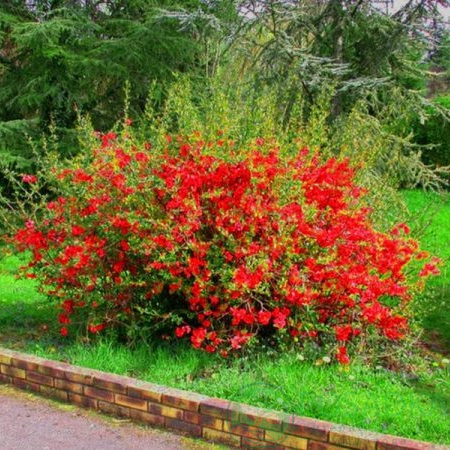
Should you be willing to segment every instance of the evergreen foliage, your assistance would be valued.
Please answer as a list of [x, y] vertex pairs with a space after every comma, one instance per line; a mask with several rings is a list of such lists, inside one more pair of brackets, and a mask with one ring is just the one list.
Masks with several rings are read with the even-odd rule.
[[[77, 113], [90, 114], [95, 127], [102, 130], [111, 127], [118, 118], [123, 107], [123, 89], [126, 82], [130, 83], [131, 102], [135, 115], [143, 110], [150, 81], [170, 80], [173, 72], [185, 72], [198, 66], [199, 45], [190, 32], [181, 30], [178, 23], [159, 15], [159, 7], [174, 8], [177, 2], [140, 0], [126, 1], [44, 1], [6, 0], [0, 7], [0, 134], [1, 138], [0, 153], [19, 163], [25, 163], [30, 156], [25, 144], [24, 134], [36, 138], [51, 125], [57, 135], [61, 152], [70, 154], [75, 150], [74, 129]], [[197, 8], [199, 1], [181, 2], [185, 8]]]

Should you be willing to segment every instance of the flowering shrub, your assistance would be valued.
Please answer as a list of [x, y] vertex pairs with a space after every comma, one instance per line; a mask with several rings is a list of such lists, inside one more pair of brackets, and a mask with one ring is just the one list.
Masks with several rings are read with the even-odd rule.
[[[49, 295], [55, 298], [60, 309], [61, 334], [67, 335], [73, 324], [81, 321], [92, 334], [114, 325], [146, 332], [171, 333], [179, 338], [187, 337], [194, 347], [225, 355], [259, 339], [272, 338], [300, 343], [311, 340], [331, 348], [338, 362], [348, 363], [351, 343], [374, 332], [387, 340], [400, 340], [407, 331], [406, 305], [424, 277], [438, 273], [437, 261], [418, 249], [416, 241], [408, 238], [408, 226], [400, 223], [387, 234], [376, 230], [371, 225], [369, 208], [360, 207], [364, 191], [354, 183], [355, 171], [346, 160], [330, 159], [324, 162], [304, 148], [293, 156], [281, 156], [276, 146], [259, 138], [248, 148], [234, 151], [233, 143], [218, 138], [215, 142], [203, 142], [198, 134], [187, 138], [168, 138], [165, 149], [153, 149], [150, 144], [135, 146], [129, 137], [118, 139], [114, 133], [102, 136], [85, 167], [68, 167], [53, 173], [64, 194], [49, 203], [38, 224], [29, 219], [13, 238], [19, 250], [31, 250], [33, 257], [27, 269], [28, 276], [37, 277]], [[404, 270], [413, 259], [422, 260], [419, 276], [411, 279]], [[23, 176], [24, 184], [39, 181]]]

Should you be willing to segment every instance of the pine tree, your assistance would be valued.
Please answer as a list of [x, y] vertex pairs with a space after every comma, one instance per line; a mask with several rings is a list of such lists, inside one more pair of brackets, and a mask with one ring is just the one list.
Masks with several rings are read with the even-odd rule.
[[96, 129], [104, 130], [110, 127], [120, 116], [124, 100], [124, 85], [129, 81], [133, 115], [143, 111], [150, 82], [157, 80], [160, 84], [170, 79], [177, 72], [195, 71], [198, 65], [200, 46], [192, 32], [180, 30], [179, 23], [159, 14], [161, 8], [178, 8], [180, 3], [193, 11], [199, 6], [196, 0], [184, 2], [135, 0], [128, 1], [60, 0], [4, 0], [0, 7], [0, 150], [3, 161], [10, 160], [22, 165], [31, 163], [24, 135], [37, 138], [52, 125], [58, 137], [60, 151], [65, 154], [72, 154], [76, 147], [73, 131], [78, 113], [90, 115]]

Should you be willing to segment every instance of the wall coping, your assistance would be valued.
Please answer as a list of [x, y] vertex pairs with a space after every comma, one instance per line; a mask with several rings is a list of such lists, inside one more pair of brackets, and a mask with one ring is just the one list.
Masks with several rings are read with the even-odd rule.
[[138, 422], [183, 432], [192, 436], [243, 448], [255, 448], [315, 450], [332, 450], [345, 449], [372, 450], [450, 450], [450, 446], [441, 445], [367, 431], [352, 427], [275, 411], [142, 381], [128, 377], [80, 367], [11, 350], [0, 348], [0, 382], [80, 406], [96, 409], [106, 413], [129, 418]]

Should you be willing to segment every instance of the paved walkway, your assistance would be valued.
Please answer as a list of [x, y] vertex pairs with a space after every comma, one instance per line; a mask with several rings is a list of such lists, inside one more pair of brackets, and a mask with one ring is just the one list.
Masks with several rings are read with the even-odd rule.
[[69, 405], [60, 404], [25, 393], [0, 385], [0, 450], [95, 450], [125, 450], [129, 449], [150, 450], [159, 450], [200, 449], [205, 450], [219, 447], [210, 444], [167, 432], [139, 426], [134, 424], [105, 417], [93, 412]]

